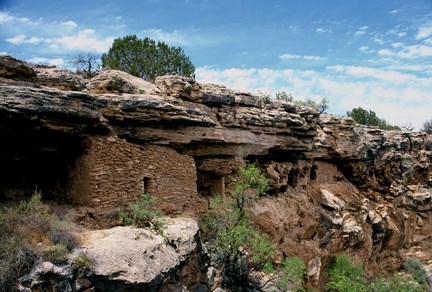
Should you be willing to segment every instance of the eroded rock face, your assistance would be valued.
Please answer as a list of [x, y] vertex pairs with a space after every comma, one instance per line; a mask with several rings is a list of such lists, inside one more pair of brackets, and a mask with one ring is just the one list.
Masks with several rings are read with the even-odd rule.
[[[98, 169], [91, 169], [94, 192], [88, 196], [98, 200], [91, 206], [82, 206], [89, 217], [98, 218], [105, 204], [102, 194], [109, 188], [116, 191], [109, 192], [110, 203], [122, 205], [134, 199], [146, 188], [162, 199], [161, 205], [167, 213], [205, 211], [207, 196], [225, 192], [229, 175], [248, 162], [256, 162], [271, 179], [271, 196], [260, 199], [254, 209], [254, 221], [278, 243], [280, 254], [286, 256], [298, 255], [308, 264], [311, 280], [317, 284], [329, 255], [344, 252], [361, 260], [369, 274], [395, 270], [408, 256], [414, 256], [426, 263], [432, 261], [432, 213], [430, 188], [432, 184], [432, 136], [421, 132], [387, 131], [363, 126], [353, 127], [351, 118], [320, 114], [316, 110], [283, 101], [264, 102], [260, 96], [228, 89], [224, 86], [198, 83], [192, 78], [176, 76], [157, 77], [156, 84], [145, 83], [121, 72], [106, 72], [85, 83], [87, 92], [64, 91], [41, 84], [26, 64], [16, 60], [2, 71], [0, 83], [0, 135], [11, 138], [0, 146], [10, 159], [3, 158], [1, 165], [11, 170], [23, 157], [26, 148], [17, 146], [32, 143], [17, 143], [18, 132], [30, 137], [57, 133], [31, 149], [50, 158], [46, 160], [47, 169], [67, 169], [71, 174], [89, 153]], [[184, 178], [193, 181], [194, 187], [185, 195], [170, 191], [164, 193], [148, 179], [165, 183], [168, 189], [181, 185], [182, 173], [176, 165], [181, 159], [173, 159], [169, 164], [164, 158], [159, 165], [154, 165], [145, 149], [161, 149], [155, 157], [163, 157], [163, 153], [173, 153], [172, 157], [183, 157], [182, 163], [188, 164]], [[100, 165], [110, 151], [97, 151], [91, 154], [91, 142], [95, 139], [105, 146], [121, 145], [123, 159], [113, 155], [113, 160], [107, 169]], [[69, 153], [71, 149], [54, 143], [59, 133], [77, 143], [82, 149], [62, 160], [62, 168], [55, 163], [63, 154], [56, 156], [52, 153]], [[77, 204], [86, 205], [78, 199], [80, 191], [74, 187], [67, 172], [56, 179], [63, 183], [65, 196]], [[162, 162], [173, 167], [173, 171], [160, 172]], [[136, 172], [131, 180], [121, 173], [131, 169]], [[13, 186], [0, 184], [0, 191]], [[136, 194], [129, 194], [133, 183]], [[141, 154], [136, 156], [131, 149], [137, 149]], [[174, 258], [167, 257], [167, 262], [177, 262]]]

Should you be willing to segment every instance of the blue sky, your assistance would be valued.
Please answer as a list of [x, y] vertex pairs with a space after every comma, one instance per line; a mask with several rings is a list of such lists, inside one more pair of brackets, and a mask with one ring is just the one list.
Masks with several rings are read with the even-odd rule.
[[0, 54], [6, 54], [35, 63], [43, 63], [66, 67], [67, 58], [80, 50], [102, 53], [107, 51], [115, 38], [131, 34], [163, 41], [173, 46], [181, 46], [197, 68], [196, 77], [199, 82], [219, 83], [234, 89], [272, 94], [283, 89], [299, 99], [311, 98], [318, 100], [325, 97], [330, 100], [330, 113], [341, 114], [357, 106], [372, 110], [392, 124], [401, 125], [409, 123], [419, 129], [424, 121], [432, 118], [432, 0], [271, 0], [265, 1], [247, 0], [183, 0], [81, 1], [0, 0]]

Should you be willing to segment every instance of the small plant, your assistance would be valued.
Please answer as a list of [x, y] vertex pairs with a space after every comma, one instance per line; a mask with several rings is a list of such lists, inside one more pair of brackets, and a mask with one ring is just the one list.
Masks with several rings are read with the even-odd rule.
[[72, 265], [77, 271], [79, 277], [81, 277], [83, 276], [91, 270], [93, 264], [91, 260], [85, 253], [82, 252], [72, 260]]
[[275, 96], [276, 100], [281, 100], [289, 102], [293, 102], [294, 99], [291, 93], [288, 93], [288, 94], [284, 91], [281, 91], [277, 92]]
[[430, 276], [428, 275], [421, 262], [417, 259], [412, 258], [408, 258], [403, 264], [402, 266], [402, 270], [407, 273], [411, 275], [412, 275], [413, 279], [419, 283], [420, 284], [425, 284], [430, 286], [432, 284], [432, 280]]
[[415, 281], [411, 275], [405, 274], [396, 274], [387, 279], [381, 278], [376, 279], [368, 285], [368, 291], [378, 292], [401, 291], [419, 292], [426, 291], [425, 287], [423, 287], [417, 283]]
[[156, 199], [152, 197], [148, 194], [144, 193], [140, 201], [130, 203], [127, 208], [123, 211], [119, 213], [125, 225], [133, 225], [140, 228], [145, 227], [152, 227], [160, 231], [163, 227], [164, 223], [161, 212], [157, 208], [156, 203]]
[[44, 255], [45, 259], [55, 264], [63, 264], [67, 262], [68, 256], [67, 258], [68, 251], [65, 245], [61, 244], [57, 244], [46, 248]]
[[[273, 290], [271, 291], [304, 291], [302, 286], [304, 278], [306, 274], [306, 267], [299, 257], [294, 256], [288, 259], [284, 259], [281, 266], [276, 266], [268, 261], [265, 265], [263, 269], [266, 273], [271, 275], [269, 282], [272, 282]], [[268, 284], [266, 282], [265, 286]]]
[[330, 258], [330, 268], [327, 272], [329, 278], [326, 287], [331, 291], [347, 292], [356, 291], [366, 291], [366, 286], [364, 274], [362, 265], [355, 265], [349, 257], [345, 255], [337, 255]]

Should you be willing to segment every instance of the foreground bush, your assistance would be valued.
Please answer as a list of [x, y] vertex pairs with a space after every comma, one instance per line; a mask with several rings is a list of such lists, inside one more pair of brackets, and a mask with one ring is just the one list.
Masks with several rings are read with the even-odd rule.
[[329, 268], [327, 271], [328, 279], [326, 287], [329, 291], [366, 291], [375, 292], [404, 291], [411, 291], [416, 292], [425, 291], [429, 291], [430, 287], [430, 278], [427, 274], [422, 265], [421, 262], [415, 259], [408, 259], [401, 267], [403, 273], [398, 273], [386, 278], [382, 277], [375, 279], [371, 282], [367, 284], [361, 263], [360, 265], [355, 265], [349, 257], [345, 255], [338, 255], [330, 258]]
[[366, 287], [365, 278], [363, 270], [362, 265], [355, 265], [349, 257], [345, 255], [338, 255], [330, 258], [330, 268], [328, 271], [328, 281], [326, 287], [331, 291], [349, 292], [354, 291], [366, 291]]
[[119, 213], [124, 225], [133, 225], [140, 228], [143, 227], [152, 227], [157, 230], [162, 230], [164, 223], [161, 212], [157, 208], [156, 199], [152, 197], [148, 194], [144, 193], [139, 201], [130, 203], [125, 210]]
[[[234, 182], [234, 189], [226, 195], [215, 195], [209, 202], [209, 213], [203, 217], [202, 227], [207, 241], [216, 256], [222, 264], [222, 286], [232, 291], [245, 291], [249, 289], [262, 289], [261, 284], [251, 276], [252, 271], [263, 271], [269, 276], [272, 288], [285, 292], [287, 288], [294, 289], [301, 288], [305, 267], [299, 258], [295, 258], [285, 261], [280, 266], [271, 264], [276, 254], [276, 246], [268, 235], [256, 229], [250, 218], [251, 214], [250, 210], [258, 198], [267, 194], [269, 187], [269, 181], [254, 163], [247, 167], [239, 169], [237, 178], [233, 178]], [[266, 282], [263, 286], [268, 286]]]
[[36, 190], [29, 201], [22, 201], [18, 206], [0, 210], [0, 291], [13, 291], [18, 278], [28, 273], [36, 262], [44, 256], [50, 260], [52, 259], [58, 263], [65, 261], [60, 257], [51, 257], [56, 246], [62, 246], [62, 252], [65, 256], [78, 242], [71, 233], [75, 228], [72, 224], [62, 220], [50, 213], [47, 205], [43, 204], [41, 200], [42, 196], [40, 191]]

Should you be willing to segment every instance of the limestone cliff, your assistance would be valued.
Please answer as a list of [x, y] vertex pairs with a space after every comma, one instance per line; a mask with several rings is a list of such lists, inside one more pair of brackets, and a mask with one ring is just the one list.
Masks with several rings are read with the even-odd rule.
[[406, 257], [415, 256], [427, 264], [432, 265], [432, 200], [430, 188], [432, 184], [432, 137], [420, 132], [388, 131], [365, 127], [353, 127], [351, 118], [320, 114], [313, 109], [282, 101], [265, 102], [260, 96], [231, 90], [219, 85], [197, 83], [191, 78], [172, 76], [159, 77], [151, 84], [118, 71], [105, 71], [90, 80], [55, 68], [35, 67], [9, 57], [2, 57], [0, 64], [0, 132], [3, 140], [0, 150], [1, 173], [0, 196], [2, 200], [23, 196], [37, 184], [49, 197], [74, 204], [77, 208], [77, 219], [84, 224], [99, 227], [112, 225], [111, 215], [144, 191], [156, 196], [162, 210], [171, 215], [188, 214], [194, 216], [207, 210], [207, 197], [214, 193], [223, 193], [227, 186], [225, 178], [247, 162], [257, 162], [272, 180], [271, 196], [261, 199], [254, 208], [255, 222], [277, 242], [281, 253], [287, 256], [298, 255], [309, 265], [309, 276], [317, 285], [321, 269], [329, 255], [344, 252], [362, 260], [369, 274], [395, 269]]

